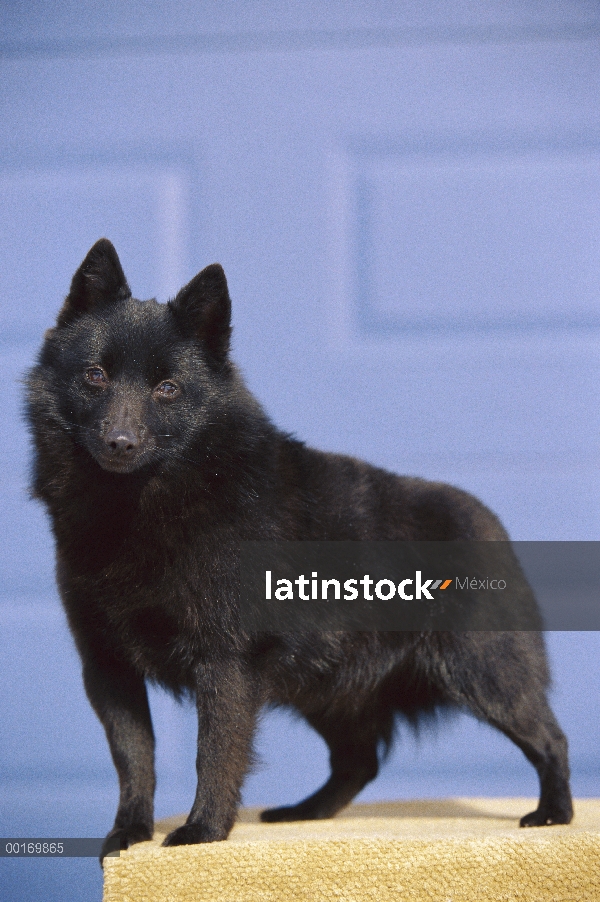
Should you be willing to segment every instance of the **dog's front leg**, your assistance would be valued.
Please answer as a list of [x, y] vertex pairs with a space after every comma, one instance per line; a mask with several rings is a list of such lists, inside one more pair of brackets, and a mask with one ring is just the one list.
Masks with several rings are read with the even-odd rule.
[[89, 660], [84, 663], [83, 672], [85, 688], [89, 699], [105, 730], [113, 760], [118, 774], [120, 787], [120, 800], [114, 826], [104, 842], [100, 856], [100, 862], [109, 852], [127, 848], [132, 844], [152, 838], [155, 779], [154, 766], [154, 738], [145, 682], [141, 676], [132, 669], [120, 665], [112, 667]]
[[169, 834], [163, 844], [169, 846], [217, 841], [226, 839], [233, 825], [240, 799], [241, 786], [252, 760], [252, 742], [259, 702], [255, 682], [239, 661], [233, 660], [205, 663], [198, 667], [196, 675], [196, 690], [199, 731], [198, 736], [197, 771], [198, 782], [195, 800], [186, 823]]

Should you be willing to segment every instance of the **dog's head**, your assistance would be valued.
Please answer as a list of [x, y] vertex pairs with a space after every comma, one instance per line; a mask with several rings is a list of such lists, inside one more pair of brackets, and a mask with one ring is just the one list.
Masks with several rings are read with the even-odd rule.
[[183, 460], [192, 442], [204, 433], [207, 450], [210, 446], [209, 427], [214, 425], [232, 389], [233, 369], [228, 359], [231, 305], [225, 275], [219, 263], [206, 267], [167, 304], [159, 304], [154, 300], [142, 302], [133, 298], [114, 246], [103, 238], [94, 245], [73, 277], [70, 291], [59, 314], [56, 326], [47, 333], [37, 366], [29, 376], [30, 421], [34, 419], [32, 408], [42, 409], [44, 415], [82, 446], [104, 470], [126, 474], [155, 463]]

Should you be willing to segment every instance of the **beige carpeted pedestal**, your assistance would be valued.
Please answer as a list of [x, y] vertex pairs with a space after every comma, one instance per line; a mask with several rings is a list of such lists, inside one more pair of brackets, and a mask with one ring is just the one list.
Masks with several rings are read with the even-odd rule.
[[157, 824], [155, 839], [105, 861], [104, 902], [293, 902], [389, 902], [573, 902], [600, 902], [600, 800], [577, 800], [575, 818], [571, 826], [519, 829], [518, 818], [536, 806], [532, 799], [459, 799], [354, 805], [332, 820], [275, 825], [260, 824], [256, 810], [243, 811], [227, 842], [166, 849], [159, 845], [166, 833], [185, 819], [177, 817]]

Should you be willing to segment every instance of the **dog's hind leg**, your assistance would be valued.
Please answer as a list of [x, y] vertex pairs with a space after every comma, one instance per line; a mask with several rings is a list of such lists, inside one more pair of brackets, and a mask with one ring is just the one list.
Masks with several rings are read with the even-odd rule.
[[534, 714], [521, 719], [511, 717], [508, 723], [489, 721], [509, 737], [524, 753], [537, 770], [540, 783], [540, 798], [538, 808], [521, 818], [520, 825], [524, 827], [571, 823], [573, 809], [569, 783], [569, 773], [567, 741], [546, 701], [538, 700], [537, 709]]
[[378, 747], [382, 734], [373, 718], [365, 714], [363, 718], [359, 716], [351, 719], [329, 719], [325, 716], [311, 716], [306, 718], [325, 740], [329, 748], [331, 772], [329, 779], [317, 792], [295, 805], [271, 809], [262, 812], [261, 819], [266, 822], [289, 821], [331, 818], [360, 792], [366, 784], [375, 778], [378, 772]]
[[521, 826], [538, 826], [569, 823], [574, 815], [569, 784], [569, 771], [567, 741], [555, 718], [546, 698], [546, 678], [538, 673], [545, 670], [545, 658], [541, 644], [535, 634], [498, 633], [491, 642], [480, 643], [476, 638], [471, 646], [473, 658], [468, 660], [469, 640], [466, 633], [460, 663], [462, 673], [453, 679], [453, 689], [462, 703], [478, 717], [501, 731], [517, 745], [536, 769], [540, 783], [540, 798], [538, 808], [521, 819]]

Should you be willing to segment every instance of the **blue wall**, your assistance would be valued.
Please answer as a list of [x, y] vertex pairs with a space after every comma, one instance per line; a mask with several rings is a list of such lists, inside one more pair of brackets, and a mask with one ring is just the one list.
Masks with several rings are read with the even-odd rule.
[[[317, 446], [361, 456], [398, 471], [454, 482], [481, 496], [500, 515], [515, 539], [597, 540], [600, 533], [598, 496], [600, 220], [600, 15], [596, 2], [499, 3], [275, 2], [32, 3], [0, 2], [0, 467], [0, 673], [3, 714], [0, 729], [0, 831], [1, 835], [104, 835], [116, 808], [116, 783], [104, 736], [84, 697], [77, 660], [54, 587], [52, 543], [44, 513], [27, 498], [27, 439], [20, 415], [20, 377], [32, 361], [44, 329], [51, 325], [76, 267], [98, 236], [114, 241], [135, 295], [165, 300], [204, 265], [217, 259], [225, 266], [233, 299], [235, 357], [276, 423]], [[450, 795], [537, 794], [535, 773], [506, 739], [461, 716], [419, 742], [405, 735], [365, 799]], [[547, 637], [555, 675], [554, 706], [571, 742], [574, 790], [579, 795], [600, 795], [599, 635], [564, 633]], [[259, 805], [293, 801], [317, 786], [328, 766], [319, 738], [281, 712], [265, 716], [257, 741], [261, 764], [246, 784], [245, 802]], [[188, 809], [194, 793], [194, 716], [157, 692], [152, 698], [158, 737], [158, 816]], [[0, 860], [0, 887], [10, 899], [100, 899], [101, 879], [95, 862], [8, 862]]]

